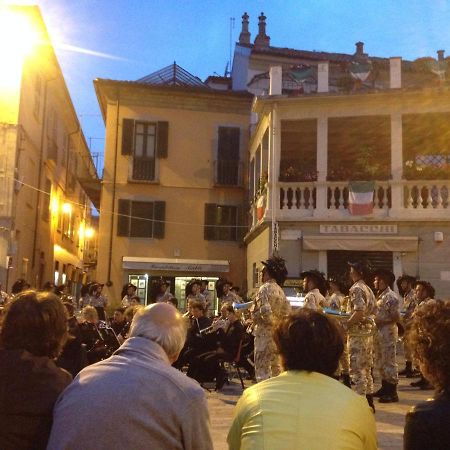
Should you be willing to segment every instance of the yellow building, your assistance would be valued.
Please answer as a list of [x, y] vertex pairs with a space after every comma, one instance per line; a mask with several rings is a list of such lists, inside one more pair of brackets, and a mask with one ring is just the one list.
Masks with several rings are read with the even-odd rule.
[[136, 82], [95, 79], [95, 87], [106, 127], [105, 161], [103, 178], [100, 217], [98, 280], [106, 283], [106, 292], [115, 303], [119, 303], [123, 284], [132, 282], [139, 286], [138, 293], [146, 302], [151, 301], [150, 282], [161, 276], [170, 281], [172, 291], [180, 301], [180, 307], [184, 308], [184, 286], [189, 279], [202, 277], [210, 280], [209, 289], [213, 291], [213, 282], [219, 277], [229, 278], [237, 285], [243, 287], [245, 283], [245, 250], [242, 244], [242, 237], [245, 232], [247, 211], [244, 181], [246, 170], [249, 118], [252, 96], [247, 93], [214, 90], [175, 64]]
[[[98, 176], [85, 140], [60, 68], [38, 7], [30, 6], [0, 7], [0, 56], [3, 61], [0, 76], [0, 279], [4, 289], [8, 282], [9, 289], [16, 278], [23, 278], [33, 286], [39, 287], [48, 280], [58, 284], [70, 282], [74, 293], [85, 277], [92, 276], [94, 247], [87, 242], [92, 238], [91, 221], [91, 200], [98, 205], [100, 192]], [[84, 264], [89, 258], [89, 275]], [[85, 257], [85, 248], [90, 248], [89, 255]]]

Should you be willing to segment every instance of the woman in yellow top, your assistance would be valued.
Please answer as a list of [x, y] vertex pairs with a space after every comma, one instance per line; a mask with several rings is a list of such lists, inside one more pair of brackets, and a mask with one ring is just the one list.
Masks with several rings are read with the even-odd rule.
[[322, 313], [313, 310], [301, 309], [291, 314], [280, 322], [274, 330], [274, 338], [285, 371], [278, 376], [264, 381], [249, 388], [244, 392], [236, 407], [234, 417], [228, 436], [228, 443], [231, 450], [248, 450], [252, 449], [277, 450], [294, 450], [298, 449], [313, 450], [339, 449], [354, 450], [358, 449], [373, 450], [377, 449], [375, 422], [372, 412], [365, 399], [332, 378], [343, 350], [342, 336], [336, 322]]

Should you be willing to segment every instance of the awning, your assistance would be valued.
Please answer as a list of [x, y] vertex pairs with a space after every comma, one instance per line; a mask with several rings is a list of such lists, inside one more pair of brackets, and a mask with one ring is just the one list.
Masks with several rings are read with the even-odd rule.
[[229, 272], [229, 262], [225, 260], [206, 260], [186, 259], [164, 258], [134, 257], [123, 256], [122, 269], [169, 271], [186, 272], [220, 272], [224, 273]]
[[313, 250], [317, 251], [332, 250], [363, 251], [389, 251], [412, 252], [416, 252], [418, 248], [418, 237], [414, 236], [410, 237], [386, 236], [381, 237], [365, 236], [348, 236], [344, 237], [338, 236], [328, 236], [314, 235], [312, 236], [304, 236], [303, 241], [303, 248], [306, 250]]

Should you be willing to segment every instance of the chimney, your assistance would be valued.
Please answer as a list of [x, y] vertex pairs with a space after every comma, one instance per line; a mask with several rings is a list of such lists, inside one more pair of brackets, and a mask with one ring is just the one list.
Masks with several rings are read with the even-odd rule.
[[250, 44], [250, 33], [248, 29], [249, 25], [249, 15], [248, 15], [246, 11], [242, 17], [242, 28], [241, 32], [239, 36], [239, 44]]
[[402, 60], [401, 57], [391, 57], [390, 59], [389, 57], [390, 65], [390, 88], [393, 89], [400, 89], [402, 86], [401, 75], [401, 64]]
[[269, 95], [281, 95], [282, 93], [282, 67], [280, 66], [271, 66], [269, 74], [270, 74], [270, 78]]
[[261, 49], [262, 48], [268, 48], [270, 44], [270, 37], [266, 35], [266, 17], [262, 11], [259, 17], [259, 21], [258, 26], [259, 30], [254, 42], [255, 46], [256, 47]]
[[360, 41], [355, 44], [356, 48], [355, 56], [364, 56], [364, 43]]
[[318, 63], [318, 77], [317, 92], [319, 93], [324, 92], [328, 92], [329, 90], [329, 65], [328, 61], [324, 61], [326, 62], [322, 62]]
[[438, 61], [440, 62], [444, 61], [444, 54], [445, 50], [438, 50], [437, 53], [438, 57]]

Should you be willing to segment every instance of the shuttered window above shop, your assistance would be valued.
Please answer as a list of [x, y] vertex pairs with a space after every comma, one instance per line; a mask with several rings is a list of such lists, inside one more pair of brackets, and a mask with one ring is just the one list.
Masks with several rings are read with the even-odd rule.
[[160, 239], [164, 238], [165, 230], [165, 202], [161, 201], [154, 201], [150, 202], [129, 200], [125, 199], [119, 199], [117, 229], [117, 235], [121, 236], [139, 238], [156, 238]]
[[243, 208], [240, 206], [228, 205], [224, 205], [208, 203], [209, 204], [205, 204], [205, 215], [204, 238], [206, 240], [241, 241], [245, 233], [245, 228]]

